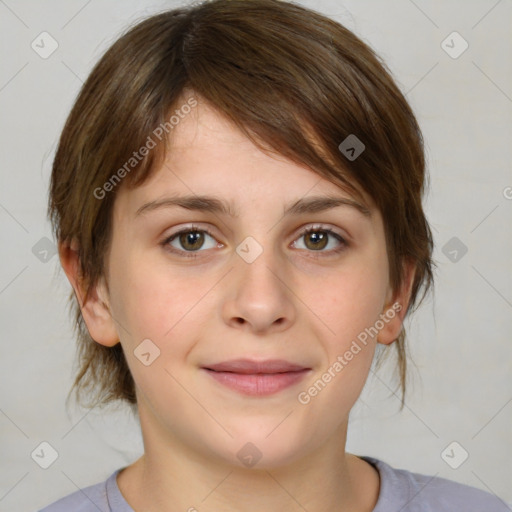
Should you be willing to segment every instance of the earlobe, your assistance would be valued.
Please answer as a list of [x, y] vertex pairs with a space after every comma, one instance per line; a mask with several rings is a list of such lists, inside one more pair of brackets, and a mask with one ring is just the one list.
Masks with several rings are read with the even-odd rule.
[[411, 262], [406, 264], [404, 280], [400, 289], [394, 293], [390, 292], [382, 313], [380, 316], [384, 324], [377, 337], [377, 341], [382, 344], [387, 345], [391, 344], [397, 339], [402, 329], [404, 320], [409, 304], [415, 273], [415, 265]]
[[108, 302], [108, 295], [103, 277], [91, 289], [85, 302], [86, 291], [82, 277], [80, 274], [80, 266], [78, 248], [76, 241], [71, 242], [59, 243], [59, 257], [64, 271], [75, 292], [76, 297], [79, 302], [82, 314], [90, 335], [97, 342], [106, 346], [114, 346], [119, 342], [119, 338], [113, 317], [112, 316]]

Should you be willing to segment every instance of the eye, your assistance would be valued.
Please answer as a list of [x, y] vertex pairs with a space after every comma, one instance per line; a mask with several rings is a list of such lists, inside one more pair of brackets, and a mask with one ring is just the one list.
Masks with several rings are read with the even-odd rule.
[[[332, 230], [332, 229], [320, 227], [310, 227], [303, 231], [297, 240], [293, 244], [294, 248], [303, 249], [315, 252], [336, 253], [341, 251], [349, 245], [342, 236]], [[304, 238], [304, 242], [300, 243], [300, 242], [298, 242]]]
[[[161, 244], [170, 251], [184, 257], [197, 257], [197, 254], [203, 250], [211, 249], [222, 246], [207, 229], [203, 229], [193, 226], [181, 230], [166, 238]], [[297, 240], [293, 242], [292, 246], [297, 249], [306, 250], [310, 252], [333, 254], [340, 252], [346, 248], [348, 244], [342, 236], [329, 228], [313, 226], [302, 231]]]
[[203, 249], [210, 249], [219, 246], [219, 244], [208, 230], [192, 227], [177, 232], [165, 239], [162, 245], [171, 248], [172, 252], [186, 253], [189, 252], [199, 252]]

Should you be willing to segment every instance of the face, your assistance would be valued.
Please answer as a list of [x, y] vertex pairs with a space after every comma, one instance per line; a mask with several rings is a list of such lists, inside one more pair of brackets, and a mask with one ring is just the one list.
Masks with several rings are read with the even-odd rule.
[[[135, 382], [143, 431], [165, 443], [240, 466], [251, 456], [260, 457], [259, 467], [273, 467], [286, 464], [344, 438], [349, 411], [357, 399], [367, 377], [377, 341], [387, 344], [395, 339], [400, 329], [400, 316], [393, 305], [382, 217], [368, 196], [362, 202], [304, 166], [262, 152], [214, 110], [202, 102], [173, 129], [168, 160], [140, 188], [119, 190], [113, 213], [113, 236], [108, 258], [108, 306]], [[95, 340], [107, 343], [99, 333]]]

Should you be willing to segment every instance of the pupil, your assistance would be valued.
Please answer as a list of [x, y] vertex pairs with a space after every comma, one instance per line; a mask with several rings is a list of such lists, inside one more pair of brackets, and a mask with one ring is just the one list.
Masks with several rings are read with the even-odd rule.
[[204, 236], [202, 233], [195, 231], [197, 232], [191, 232], [181, 235], [181, 242], [183, 247], [191, 249], [197, 249], [201, 247], [203, 240]]
[[318, 232], [314, 232], [309, 234], [309, 239], [315, 249], [322, 248], [324, 248], [326, 245], [327, 238], [325, 233]]

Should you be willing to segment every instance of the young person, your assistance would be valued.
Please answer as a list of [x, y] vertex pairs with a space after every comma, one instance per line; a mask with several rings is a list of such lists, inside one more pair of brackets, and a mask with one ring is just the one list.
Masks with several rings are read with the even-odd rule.
[[370, 456], [356, 456], [345, 451], [349, 413], [364, 386], [378, 345], [396, 347], [403, 394], [406, 372], [404, 318], [432, 285], [432, 236], [421, 205], [426, 177], [421, 134], [411, 109], [377, 56], [350, 31], [324, 16], [291, 3], [272, 0], [216, 0], [155, 15], [132, 28], [109, 49], [87, 79], [63, 130], [53, 167], [49, 209], [58, 242], [62, 266], [73, 287], [81, 365], [75, 384], [78, 397], [92, 405], [122, 399], [140, 416], [145, 453], [138, 461], [113, 473], [106, 482], [81, 490], [45, 508], [44, 512], [109, 510], [114, 512], [241, 511], [338, 511], [353, 512], [443, 511], [486, 512], [507, 510], [496, 496], [451, 481], [400, 470]]

